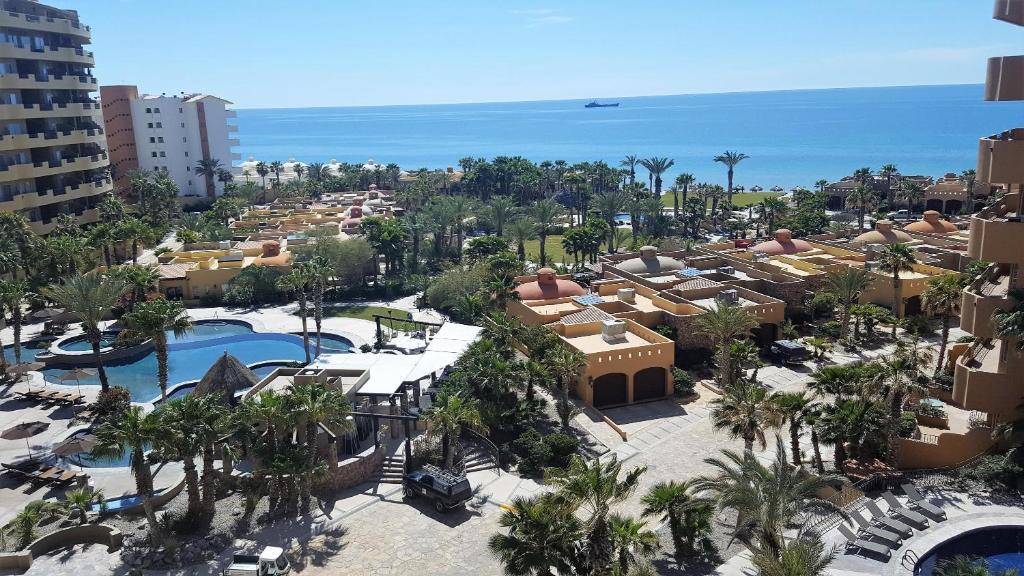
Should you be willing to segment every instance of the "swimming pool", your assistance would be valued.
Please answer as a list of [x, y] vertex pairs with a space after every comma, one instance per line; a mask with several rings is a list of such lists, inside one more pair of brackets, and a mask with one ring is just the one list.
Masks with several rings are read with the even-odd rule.
[[[169, 387], [179, 383], [200, 379], [219, 357], [227, 352], [246, 365], [269, 360], [305, 361], [301, 336], [277, 333], [254, 333], [247, 324], [226, 322], [197, 322], [193, 331], [180, 338], [169, 335], [169, 346], [168, 379]], [[126, 387], [134, 401], [147, 402], [160, 395], [157, 379], [157, 364], [154, 351], [150, 351], [135, 361], [105, 364], [110, 385]], [[330, 344], [324, 341], [324, 352], [346, 351], [352, 347], [350, 341], [332, 334]], [[41, 370], [46, 380], [57, 383], [59, 377], [70, 367], [62, 366]], [[98, 375], [80, 380], [81, 385], [99, 385]], [[315, 339], [311, 338], [310, 347], [315, 354]]]
[[[37, 355], [48, 350], [53, 340], [50, 339], [46, 340], [34, 340], [21, 343], [21, 361], [24, 363], [34, 362]], [[3, 346], [5, 359], [12, 364], [15, 362], [14, 349], [14, 344]]]
[[973, 559], [983, 559], [988, 563], [989, 574], [996, 574], [1009, 569], [1024, 570], [1024, 527], [992, 527], [964, 534], [942, 544], [924, 556], [915, 568], [915, 576], [932, 576], [938, 563], [959, 556], [967, 556]]

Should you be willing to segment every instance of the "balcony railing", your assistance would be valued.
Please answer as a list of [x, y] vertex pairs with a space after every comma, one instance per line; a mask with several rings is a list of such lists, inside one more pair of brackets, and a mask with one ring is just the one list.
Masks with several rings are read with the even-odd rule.
[[91, 36], [90, 27], [69, 19], [47, 17], [10, 11], [0, 12], [0, 26], [46, 31], [76, 35], [87, 38]]

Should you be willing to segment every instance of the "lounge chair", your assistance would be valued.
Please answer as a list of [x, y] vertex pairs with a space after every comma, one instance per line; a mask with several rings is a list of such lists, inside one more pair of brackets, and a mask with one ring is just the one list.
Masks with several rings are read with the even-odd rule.
[[63, 474], [64, 470], [58, 467], [43, 466], [36, 474], [31, 475], [32, 481], [39, 482], [48, 482], [62, 474]]
[[894, 514], [919, 525], [927, 527], [930, 524], [928, 518], [921, 514], [902, 505], [892, 492], [887, 491], [882, 494], [883, 498], [889, 506], [889, 511]]
[[909, 505], [940, 520], [946, 520], [946, 514], [943, 509], [927, 501], [913, 484], [908, 483], [902, 485], [902, 489], [907, 496]]
[[860, 538], [844, 524], [840, 523], [838, 527], [840, 532], [847, 540], [846, 546], [847, 550], [852, 549], [856, 549], [858, 555], [862, 555], [861, 552], [868, 551], [883, 557], [889, 559], [891, 555], [891, 548], [883, 544], [869, 541]]
[[858, 536], [865, 537], [870, 537], [897, 545], [902, 544], [903, 536], [895, 531], [887, 530], [878, 526], [874, 526], [870, 521], [866, 519], [857, 511], [850, 512], [851, 518], [855, 521], [858, 527]]
[[885, 515], [874, 500], [869, 499], [866, 503], [866, 508], [872, 515], [874, 521], [889, 528], [905, 537], [907, 537], [913, 534], [913, 528], [905, 523]]

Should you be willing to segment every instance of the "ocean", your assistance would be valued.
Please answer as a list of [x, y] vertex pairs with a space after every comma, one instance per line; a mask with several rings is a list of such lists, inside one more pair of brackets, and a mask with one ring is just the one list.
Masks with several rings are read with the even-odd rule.
[[742, 152], [751, 157], [736, 167], [736, 185], [771, 187], [812, 186], [817, 179], [838, 179], [865, 165], [877, 170], [882, 164], [895, 163], [903, 174], [939, 175], [975, 167], [978, 139], [1019, 125], [1024, 118], [1024, 104], [1013, 102], [984, 102], [982, 85], [927, 86], [784, 91], [617, 98], [602, 98], [601, 102], [620, 102], [620, 107], [584, 109], [585, 100], [367, 107], [240, 109], [236, 112], [242, 159], [364, 162], [397, 163], [404, 169], [453, 167], [464, 156], [492, 158], [501, 155], [519, 155], [534, 161], [562, 159], [570, 163], [603, 160], [615, 166], [625, 155], [672, 157], [676, 164], [665, 179], [668, 186], [678, 172], [691, 172], [698, 180], [725, 184], [725, 168], [711, 159], [727, 149]]

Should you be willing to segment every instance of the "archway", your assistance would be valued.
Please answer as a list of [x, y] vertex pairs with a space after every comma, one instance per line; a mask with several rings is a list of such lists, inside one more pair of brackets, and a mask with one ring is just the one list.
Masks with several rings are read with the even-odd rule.
[[904, 317], [918, 315], [922, 313], [922, 300], [920, 296], [914, 296], [905, 300], [904, 307]]
[[620, 405], [628, 403], [628, 379], [626, 375], [621, 373], [615, 373], [602, 375], [593, 381], [593, 405], [598, 408], [607, 406]]
[[928, 210], [943, 211], [943, 201], [940, 199], [936, 199], [928, 199], [925, 204], [925, 209]]
[[949, 215], [954, 214], [958, 214], [961, 210], [964, 203], [960, 200], [947, 200], [945, 203], [945, 214]]
[[776, 324], [770, 323], [763, 323], [751, 331], [751, 336], [754, 342], [758, 344], [762, 348], [769, 345], [777, 339], [778, 327]]
[[660, 367], [649, 367], [636, 372], [633, 381], [633, 402], [662, 398], [666, 396], [666, 372], [664, 368]]
[[843, 198], [840, 196], [833, 195], [828, 197], [826, 203], [826, 210], [839, 211], [843, 209]]

